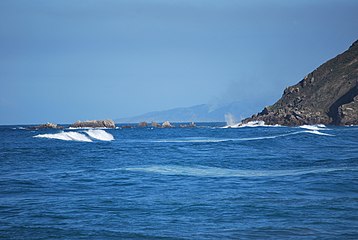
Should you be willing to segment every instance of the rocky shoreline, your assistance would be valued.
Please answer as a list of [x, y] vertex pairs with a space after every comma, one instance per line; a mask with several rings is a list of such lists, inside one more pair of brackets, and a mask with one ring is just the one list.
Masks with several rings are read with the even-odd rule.
[[358, 125], [358, 41], [355, 41], [348, 50], [323, 64], [315, 70], [307, 75], [298, 83], [285, 89], [282, 97], [276, 103], [271, 106], [265, 107], [261, 112], [243, 120], [243, 124], [253, 121], [263, 121], [268, 125], [277, 125], [291, 126], [321, 124], [330, 125]]

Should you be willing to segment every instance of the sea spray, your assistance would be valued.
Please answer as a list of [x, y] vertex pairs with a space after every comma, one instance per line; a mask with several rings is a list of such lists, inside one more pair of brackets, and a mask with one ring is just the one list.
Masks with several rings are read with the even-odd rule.
[[236, 125], [237, 124], [235, 118], [231, 113], [227, 113], [226, 115], [225, 113], [225, 119], [227, 126], [231, 127]]
[[92, 142], [92, 140], [85, 135], [78, 132], [74, 132], [73, 131], [69, 132], [63, 132], [52, 134], [40, 134], [33, 137], [38, 138], [42, 138], [55, 139], [67, 141], [73, 141], [88, 142]]
[[114, 138], [112, 134], [105, 132], [107, 131], [101, 130], [95, 130], [91, 129], [85, 132], [89, 137], [97, 140], [106, 141], [110, 141], [114, 140]]

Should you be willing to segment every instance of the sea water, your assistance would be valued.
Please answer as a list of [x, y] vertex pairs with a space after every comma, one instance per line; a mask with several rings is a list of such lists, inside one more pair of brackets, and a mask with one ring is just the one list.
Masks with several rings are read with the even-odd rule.
[[26, 130], [26, 126], [0, 126], [0, 239], [358, 239], [358, 127], [303, 126], [299, 127], [271, 127], [267, 126], [231, 128], [222, 128], [224, 124], [199, 124], [197, 128], [174, 128], [164, 129], [154, 128], [108, 129]]

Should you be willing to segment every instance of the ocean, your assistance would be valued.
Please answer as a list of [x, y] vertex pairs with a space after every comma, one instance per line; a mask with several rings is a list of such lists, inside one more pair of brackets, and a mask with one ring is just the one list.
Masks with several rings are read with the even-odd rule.
[[161, 129], [157, 128], [101, 129], [27, 130], [25, 126], [0, 126], [0, 239], [227, 239], [358, 239], [358, 127], [309, 126], [297, 127], [264, 126], [233, 128], [223, 128], [224, 123], [201, 123], [195, 128], [175, 128]]

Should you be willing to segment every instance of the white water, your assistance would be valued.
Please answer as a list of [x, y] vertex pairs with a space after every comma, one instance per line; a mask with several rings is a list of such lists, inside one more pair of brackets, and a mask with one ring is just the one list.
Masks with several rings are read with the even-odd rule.
[[52, 134], [40, 134], [33, 137], [39, 138], [58, 139], [58, 140], [71, 141], [90, 142], [92, 142], [92, 140], [85, 135], [78, 132], [74, 132], [73, 131], [69, 132], [64, 132]]
[[85, 132], [87, 135], [93, 139], [95, 139], [103, 141], [110, 141], [114, 140], [114, 138], [112, 134], [110, 134], [103, 130], [96, 130], [92, 129]]
[[304, 129], [316, 131], [321, 130], [328, 130], [330, 129], [326, 128], [326, 126], [322, 124], [318, 124], [316, 125], [305, 125], [299, 126], [299, 128], [303, 128]]
[[304, 131], [304, 132], [318, 135], [330, 136], [334, 136], [335, 135], [320, 132], [317, 130], [307, 130], [309, 131]]
[[169, 175], [193, 176], [202, 177], [269, 177], [292, 176], [320, 173], [330, 172], [337, 171], [356, 171], [358, 168], [330, 168], [308, 169], [277, 170], [241, 170], [221, 168], [200, 166], [194, 167], [189, 167], [170, 165], [154, 165], [156, 166], [135, 167], [131, 167], [123, 169], [127, 171], [142, 172]]
[[253, 127], [280, 127], [280, 125], [266, 125], [264, 121], [251, 121], [247, 123], [239, 123], [231, 125], [228, 124], [228, 125], [221, 128], [236, 128]]
[[33, 137], [40, 138], [42, 138], [55, 139], [67, 141], [91, 142], [94, 140], [106, 141], [110, 141], [114, 140], [114, 136], [110, 134], [103, 130], [96, 130], [93, 129], [86, 131], [83, 133], [72, 131], [67, 131], [58, 133], [50, 134], [40, 134]]

